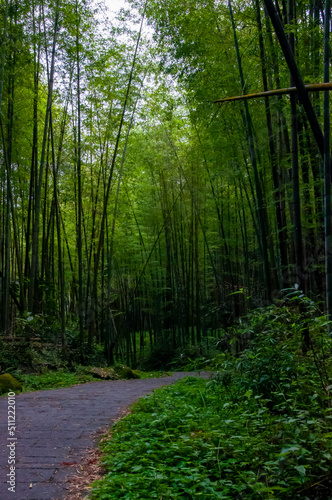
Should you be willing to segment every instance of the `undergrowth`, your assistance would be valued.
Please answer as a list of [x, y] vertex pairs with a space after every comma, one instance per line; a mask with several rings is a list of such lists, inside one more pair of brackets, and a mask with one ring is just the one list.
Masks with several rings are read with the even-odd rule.
[[[230, 349], [208, 362], [219, 370], [211, 381], [188, 378], [142, 399], [134, 406], [130, 415], [116, 424], [111, 433], [101, 444], [107, 475], [92, 486], [91, 500], [122, 499], [132, 500], [165, 499], [320, 499], [331, 499], [332, 410], [330, 398], [331, 382], [331, 339], [326, 332], [324, 319], [317, 316], [314, 305], [298, 295], [279, 307], [274, 306], [256, 311], [234, 329], [233, 344], [240, 341], [244, 349]], [[301, 317], [298, 309], [301, 305]]]
[[18, 372], [13, 372], [13, 375], [17, 377], [22, 383], [24, 388], [24, 392], [28, 392], [38, 390], [44, 390], [68, 387], [77, 384], [89, 382], [96, 380], [91, 373], [87, 373], [86, 370], [78, 370], [75, 372], [71, 372], [62, 369], [55, 371], [48, 371], [42, 374], [26, 374]]
[[[23, 373], [18, 370], [12, 371], [12, 375], [16, 377], [23, 385], [24, 392], [29, 392], [39, 390], [45, 390], [69, 387], [75, 385], [94, 381], [94, 382], [103, 380], [94, 377], [92, 373], [89, 373], [89, 367], [81, 366], [77, 366], [75, 370], [70, 372], [64, 369], [60, 369], [56, 371], [47, 371], [42, 374], [27, 374]], [[137, 371], [141, 379], [163, 377], [171, 374], [168, 372], [147, 372]]]

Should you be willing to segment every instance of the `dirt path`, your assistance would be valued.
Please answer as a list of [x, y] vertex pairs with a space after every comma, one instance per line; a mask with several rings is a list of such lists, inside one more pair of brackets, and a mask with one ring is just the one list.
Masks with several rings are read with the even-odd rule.
[[[154, 379], [119, 381], [105, 381], [88, 383], [67, 388], [20, 394], [16, 396], [16, 442], [9, 437], [7, 426], [8, 402], [6, 397], [0, 397], [0, 440], [1, 444], [0, 461], [1, 479], [0, 500], [64, 500], [68, 494], [72, 478], [82, 466], [89, 450], [95, 448], [101, 435], [121, 414], [126, 407], [141, 397], [162, 386], [168, 385], [185, 376], [198, 376], [198, 373], [175, 373], [169, 377]], [[15, 453], [15, 491], [10, 491], [8, 458]], [[210, 374], [201, 372], [200, 376], [207, 378]]]

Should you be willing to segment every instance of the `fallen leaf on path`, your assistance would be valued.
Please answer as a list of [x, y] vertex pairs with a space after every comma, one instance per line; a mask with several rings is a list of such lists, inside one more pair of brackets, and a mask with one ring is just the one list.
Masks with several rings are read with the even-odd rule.
[[103, 476], [105, 472], [102, 468], [99, 462], [101, 457], [101, 455], [98, 449], [91, 449], [86, 451], [86, 455], [82, 459], [78, 469], [76, 466], [76, 471], [78, 475], [68, 477], [66, 490], [68, 491], [64, 500], [82, 500], [86, 498], [87, 491], [90, 489], [92, 483]]

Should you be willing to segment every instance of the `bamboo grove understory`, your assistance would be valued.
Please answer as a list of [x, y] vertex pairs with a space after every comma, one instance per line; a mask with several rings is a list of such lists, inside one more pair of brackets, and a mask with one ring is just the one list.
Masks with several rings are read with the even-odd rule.
[[295, 286], [321, 305], [322, 313], [332, 316], [332, 254], [330, 124], [330, 1], [227, 0], [221, 1], [131, 0], [127, 10], [111, 18], [106, 7], [88, 0], [27, 1], [1, 0], [0, 124], [1, 132], [0, 167], [0, 334], [8, 337], [37, 335], [62, 344], [63, 350], [75, 338], [83, 356], [95, 343], [104, 345], [109, 364], [119, 355], [135, 365], [145, 345], [197, 345], [251, 309], [273, 303]]

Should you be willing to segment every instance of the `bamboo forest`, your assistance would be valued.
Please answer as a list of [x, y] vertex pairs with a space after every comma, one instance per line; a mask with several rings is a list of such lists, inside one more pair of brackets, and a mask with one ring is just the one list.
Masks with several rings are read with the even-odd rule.
[[[331, 0], [129, 0], [125, 3], [89, 0], [0, 0], [0, 373], [10, 372], [29, 391], [93, 380], [100, 370], [127, 370], [132, 377], [163, 376], [170, 370], [212, 372], [210, 381], [188, 378], [143, 400], [104, 446], [106, 476], [92, 490], [91, 499], [297, 499], [332, 499], [331, 453], [332, 239], [330, 112], [331, 72]], [[130, 443], [157, 442], [152, 466], [138, 449], [135, 463], [121, 444], [124, 435]], [[151, 431], [164, 419], [159, 431], [170, 436], [163, 455], [158, 435]], [[183, 457], [189, 472], [170, 463], [175, 452]]]

